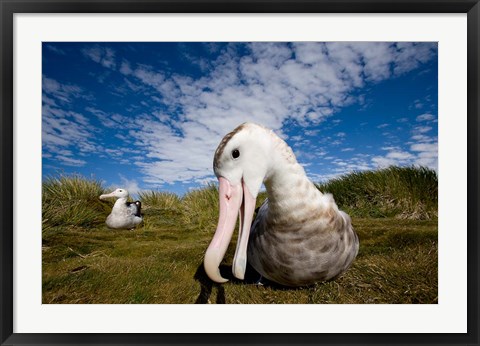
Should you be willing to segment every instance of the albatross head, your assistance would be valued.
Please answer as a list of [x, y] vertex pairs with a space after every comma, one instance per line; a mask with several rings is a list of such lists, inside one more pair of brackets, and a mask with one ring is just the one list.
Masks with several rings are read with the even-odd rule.
[[215, 234], [205, 254], [204, 267], [207, 274], [213, 281], [221, 283], [229, 280], [222, 277], [219, 270], [219, 266], [229, 245], [236, 223], [237, 217], [240, 213], [240, 227], [238, 240], [232, 268], [234, 276], [240, 279], [244, 278], [246, 263], [248, 238], [255, 208], [256, 197], [272, 163], [271, 146], [271, 137], [268, 130], [256, 124], [245, 123], [224, 137], [216, 150], [214, 160], [214, 170], [219, 182], [219, 219]]
[[98, 198], [103, 199], [115, 197], [118, 198], [127, 198], [129, 195], [128, 191], [124, 189], [119, 188], [108, 194], [103, 194]]

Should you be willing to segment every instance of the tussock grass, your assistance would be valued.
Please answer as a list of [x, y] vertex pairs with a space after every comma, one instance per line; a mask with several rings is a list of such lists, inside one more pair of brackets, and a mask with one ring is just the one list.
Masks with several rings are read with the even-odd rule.
[[98, 197], [105, 192], [100, 182], [95, 180], [90, 180], [77, 175], [68, 176], [64, 174], [57, 177], [50, 177], [45, 180], [42, 185], [42, 218], [44, 227], [49, 227], [59, 225], [65, 225], [86, 226], [98, 224], [104, 222], [104, 214], [112, 205], [106, 205], [100, 201]]
[[[236, 236], [230, 245], [220, 270], [231, 281], [222, 285], [211, 283], [203, 269], [203, 257], [215, 229], [218, 218], [218, 188], [212, 184], [204, 188], [190, 191], [182, 197], [158, 191], [140, 192], [139, 197], [143, 204], [144, 222], [133, 231], [108, 229], [103, 222], [111, 210], [112, 202], [99, 201], [98, 196], [105, 192], [100, 183], [77, 176], [61, 176], [45, 180], [43, 184], [42, 283], [42, 303], [82, 303], [155, 304], [184, 303], [277, 304], [344, 303], [348, 304], [377, 303], [438, 303], [438, 274], [436, 173], [430, 171], [392, 168], [384, 171], [357, 173], [319, 186], [322, 191], [332, 192], [339, 206], [352, 215], [353, 225], [360, 238], [360, 252], [350, 269], [335, 281], [320, 283], [307, 287], [289, 289], [272, 284], [261, 286], [253, 285], [259, 276], [251, 268], [247, 269], [245, 281], [235, 280], [231, 272]], [[261, 204], [266, 196], [264, 192], [257, 198], [257, 205]]]
[[178, 221], [183, 213], [183, 208], [180, 197], [173, 193], [156, 191], [143, 191], [138, 193], [139, 198], [142, 203], [142, 214], [144, 214], [144, 218], [143, 225], [147, 228], [158, 226], [160, 225], [164, 227], [181, 227]]
[[316, 186], [323, 192], [332, 193], [338, 206], [352, 216], [365, 217], [393, 217], [401, 219], [436, 219], [438, 215], [438, 180], [436, 172], [430, 169], [422, 167], [390, 167], [386, 169], [375, 171], [355, 172]]
[[181, 209], [181, 198], [177, 195], [173, 193], [168, 192], [152, 191], [142, 191], [138, 193], [138, 194], [144, 208], [170, 209]]
[[183, 216], [182, 221], [186, 226], [209, 232], [215, 229], [218, 217], [219, 204], [218, 191], [218, 187], [214, 184], [208, 184], [205, 188], [190, 190], [182, 199], [184, 213]]

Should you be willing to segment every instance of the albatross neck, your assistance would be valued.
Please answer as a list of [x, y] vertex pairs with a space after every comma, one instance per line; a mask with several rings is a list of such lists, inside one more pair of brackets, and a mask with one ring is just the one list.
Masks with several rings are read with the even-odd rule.
[[308, 178], [303, 167], [297, 161], [292, 150], [281, 138], [276, 145], [275, 153], [272, 158], [272, 166], [265, 182], [268, 198], [269, 210], [268, 215], [268, 219], [274, 220], [293, 219], [300, 218], [304, 211], [307, 207], [306, 203], [313, 204], [318, 204], [322, 194]]
[[128, 198], [126, 197], [122, 197], [118, 198], [115, 202], [114, 207], [117, 207], [126, 203]]

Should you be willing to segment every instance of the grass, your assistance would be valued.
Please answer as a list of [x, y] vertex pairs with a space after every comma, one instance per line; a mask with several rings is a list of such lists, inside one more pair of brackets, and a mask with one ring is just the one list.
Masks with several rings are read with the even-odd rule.
[[42, 185], [42, 214], [43, 230], [49, 227], [61, 225], [68, 226], [93, 226], [104, 222], [104, 215], [111, 208], [112, 204], [103, 204], [98, 202], [98, 196], [106, 192], [99, 181], [89, 180], [77, 175], [69, 176], [61, 175], [57, 177], [50, 177], [45, 180]]
[[219, 201], [218, 200], [218, 190], [215, 184], [209, 184], [204, 188], [192, 190], [183, 197], [183, 210], [184, 212], [182, 220], [183, 225], [193, 231], [197, 230], [201, 232], [208, 233], [213, 229], [215, 229], [218, 216]]
[[[145, 219], [144, 223], [134, 231], [108, 229], [103, 223], [112, 205], [97, 199], [103, 191], [98, 182], [76, 176], [49, 179], [44, 182], [43, 202], [56, 200], [71, 216], [80, 200], [89, 217], [88, 222], [74, 215], [72, 220], [58, 214], [56, 218], [44, 219], [42, 256], [43, 266], [42, 279], [43, 303], [119, 303], [123, 304], [214, 303], [250, 304], [313, 303], [437, 303], [437, 274], [438, 262], [436, 213], [431, 210], [422, 214], [401, 211], [374, 218], [368, 209], [353, 216], [353, 223], [361, 242], [359, 255], [349, 270], [337, 280], [297, 289], [288, 289], [273, 285], [258, 286], [253, 284], [258, 276], [249, 268], [245, 282], [236, 280], [231, 275], [231, 265], [235, 248], [235, 241], [230, 246], [221, 269], [223, 275], [232, 280], [222, 285], [214, 284], [205, 276], [202, 263], [204, 253], [213, 235], [218, 217], [218, 193], [214, 184], [191, 192], [182, 197], [172, 194], [154, 191], [140, 193]], [[44, 204], [44, 215], [51, 215], [55, 206]], [[359, 203], [341, 199], [345, 206]], [[431, 207], [437, 204], [418, 199], [422, 203]], [[378, 208], [378, 200], [374, 200], [373, 205]], [[69, 189], [65, 195], [59, 193]], [[343, 198], [334, 194], [336, 199]]]
[[393, 217], [403, 219], [436, 219], [438, 215], [438, 180], [436, 172], [430, 169], [421, 167], [391, 167], [382, 170], [374, 171], [355, 172], [316, 186], [323, 192], [332, 193], [339, 207], [344, 210], [352, 216], [365, 217]]

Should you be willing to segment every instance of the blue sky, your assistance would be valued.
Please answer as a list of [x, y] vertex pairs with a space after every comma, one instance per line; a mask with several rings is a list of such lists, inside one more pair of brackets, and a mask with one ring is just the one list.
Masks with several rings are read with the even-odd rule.
[[438, 167], [438, 128], [437, 124], [438, 62], [436, 43], [347, 42], [241, 43], [78, 43], [46, 42], [42, 48], [42, 124], [43, 176], [77, 173], [100, 180], [107, 187], [123, 187], [134, 193], [144, 189], [181, 193], [215, 180], [212, 166], [214, 150], [224, 135], [243, 122], [252, 121], [273, 129], [292, 147], [299, 161], [313, 181], [324, 181], [352, 171], [376, 169], [393, 165]]

